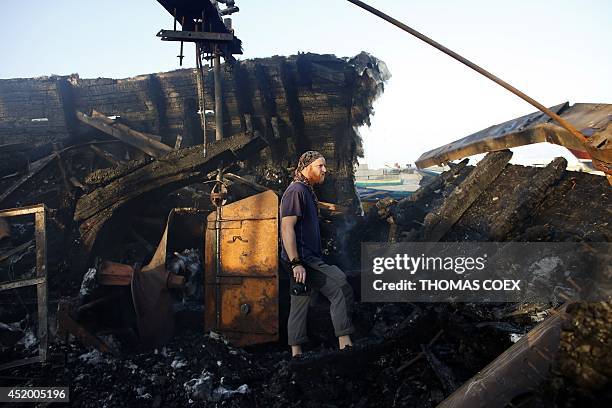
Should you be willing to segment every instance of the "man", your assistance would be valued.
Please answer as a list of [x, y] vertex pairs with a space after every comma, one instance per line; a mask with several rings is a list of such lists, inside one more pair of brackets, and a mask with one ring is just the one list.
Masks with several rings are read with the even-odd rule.
[[291, 302], [288, 323], [288, 341], [294, 358], [302, 354], [301, 345], [307, 341], [306, 329], [308, 308], [311, 299], [318, 291], [331, 301], [330, 311], [340, 350], [352, 345], [350, 334], [354, 331], [350, 316], [353, 300], [353, 293], [344, 273], [338, 267], [329, 265], [322, 261], [322, 250], [318, 218], [318, 201], [312, 186], [323, 183], [326, 172], [326, 163], [324, 157], [316, 151], [307, 151], [300, 157], [294, 179], [281, 198], [281, 226], [282, 246], [281, 257], [283, 266], [290, 274]]

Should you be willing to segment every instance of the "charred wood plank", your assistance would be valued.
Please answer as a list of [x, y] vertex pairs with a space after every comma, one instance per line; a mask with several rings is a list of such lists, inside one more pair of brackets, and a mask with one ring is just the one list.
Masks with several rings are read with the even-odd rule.
[[0, 262], [4, 261], [4, 260], [9, 258], [14, 255], [25, 250], [34, 245], [34, 240], [30, 240], [30, 241], [11, 249], [10, 250], [0, 254]]
[[56, 158], [56, 154], [54, 153], [31, 164], [29, 172], [23, 176], [19, 179], [0, 196], [0, 203], [3, 201], [26, 182], [48, 165], [52, 160]]
[[71, 192], [71, 189], [69, 180], [63, 160], [58, 150], [56, 145], [54, 143], [53, 147], [54, 153], [53, 153], [57, 160], [58, 166], [66, 192], [69, 193]]
[[115, 143], [120, 141], [98, 141], [70, 146], [58, 151], [55, 151], [48, 155], [30, 164], [28, 173], [24, 175], [20, 178], [2, 194], [0, 196], [0, 203], [3, 201], [29, 180], [41, 171], [52, 161], [57, 158], [59, 159], [64, 153], [87, 146], [92, 146], [96, 144], [100, 144]]
[[474, 408], [497, 407], [505, 406], [515, 397], [531, 389], [545, 379], [553, 363], [553, 359], [559, 347], [562, 324], [567, 319], [566, 306], [563, 306], [551, 316], [537, 326], [477, 374], [465, 383], [438, 406], [438, 408], [458, 408], [467, 407]]
[[262, 192], [270, 190], [269, 188], [255, 182], [250, 181], [244, 178], [239, 176], [232, 173], [225, 173], [224, 176], [227, 179], [233, 182], [240, 183], [245, 185], [251, 188], [257, 192]]
[[72, 176], [69, 180], [71, 184], [75, 187], [80, 189], [84, 191], [87, 189], [85, 187], [76, 177]]
[[489, 237], [491, 241], [503, 241], [516, 226], [522, 225], [522, 221], [530, 215], [535, 209], [545, 198], [550, 187], [555, 184], [563, 177], [567, 164], [567, 160], [559, 156], [540, 171], [532, 178], [518, 185], [506, 201], [508, 201], [501, 213], [497, 213], [491, 222], [489, 228]]
[[125, 125], [116, 122], [102, 114], [94, 110], [91, 116], [86, 115], [81, 112], [77, 112], [77, 118], [86, 124], [91, 126], [124, 142], [139, 149], [152, 157], [159, 157], [173, 150], [171, 147], [160, 142], [143, 133], [132, 129]]
[[428, 363], [438, 378], [444, 389], [447, 394], [452, 393], [457, 387], [456, 381], [451, 369], [447, 366], [441, 361], [431, 352], [427, 346], [421, 345], [423, 355], [424, 355]]
[[477, 165], [465, 180], [458, 186], [455, 189], [439, 208], [430, 213], [425, 217], [424, 228], [421, 234], [421, 240], [427, 242], [437, 242], [445, 235], [486, 188], [495, 180], [505, 167], [512, 156], [512, 152], [508, 150], [490, 153], [482, 160]]
[[430, 195], [435, 191], [441, 188], [450, 181], [466, 167], [470, 159], [464, 159], [459, 163], [451, 167], [450, 170], [443, 173], [427, 184], [418, 189], [415, 193], [408, 197], [408, 200], [413, 201], [418, 201], [421, 199]]
[[58, 336], [61, 337], [67, 338], [69, 334], [74, 335], [78, 340], [84, 344], [95, 348], [103, 353], [110, 353], [114, 355], [118, 355], [118, 352], [107, 344], [104, 341], [92, 334], [74, 319], [71, 317], [69, 310], [69, 305], [63, 301], [58, 307]]
[[90, 148], [100, 157], [105, 160], [112, 165], [117, 165], [122, 161], [118, 159], [115, 156], [108, 152], [101, 149], [95, 145], [91, 145]]
[[[262, 138], [241, 134], [213, 144], [209, 146], [206, 158], [202, 153], [202, 145], [180, 150], [173, 150], [163, 157], [145, 164], [117, 178], [112, 174], [107, 175], [108, 182], [99, 179], [100, 187], [81, 197], [75, 207], [74, 220], [80, 222], [80, 230], [82, 242], [81, 255], [87, 258], [93, 246], [102, 227], [113, 215], [118, 210], [133, 200], [155, 192], [169, 192], [205, 178], [207, 174], [217, 168], [221, 163], [225, 166], [247, 157], [265, 146]], [[85, 258], [80, 260], [86, 262]]]

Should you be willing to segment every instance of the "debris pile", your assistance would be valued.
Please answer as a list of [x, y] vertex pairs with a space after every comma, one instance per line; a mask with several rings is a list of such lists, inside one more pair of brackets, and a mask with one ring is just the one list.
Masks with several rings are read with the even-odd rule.
[[[584, 407], [610, 401], [610, 303], [572, 305], [436, 303], [357, 303], [353, 319], [357, 330], [354, 349], [337, 352], [326, 301], [317, 298], [309, 311], [309, 347], [302, 359], [292, 360], [283, 342], [236, 348], [216, 333], [203, 334], [203, 239], [215, 196], [211, 181], [217, 172], [226, 174], [227, 205], [270, 189], [278, 194], [288, 185], [299, 152], [315, 148], [327, 156], [331, 176], [317, 193], [321, 201], [323, 248], [328, 260], [345, 270], [359, 300], [360, 246], [362, 242], [442, 241], [611, 242], [609, 187], [604, 177], [567, 171], [565, 159], [556, 159], [543, 168], [509, 165], [510, 151], [492, 152], [474, 168], [461, 161], [404, 200], [382, 199], [361, 217], [354, 185], [353, 165], [362, 148], [355, 127], [369, 122], [373, 103], [389, 75], [383, 63], [364, 53], [350, 60], [327, 55], [304, 54], [240, 62], [224, 73], [224, 122], [226, 139], [214, 141], [214, 120], [207, 116], [205, 141], [197, 112], [195, 72], [184, 70], [119, 80], [60, 77], [0, 81], [0, 156], [15, 159], [0, 166], [0, 205], [7, 207], [43, 202], [49, 209], [47, 232], [50, 319], [52, 328], [48, 365], [14, 367], [2, 384], [28, 386], [70, 386], [71, 403], [78, 406], [198, 406], [217, 403], [227, 406], [318, 406], [331, 403], [346, 406], [433, 406], [459, 400], [469, 407], [472, 398], [496, 398], [497, 405]], [[23, 288], [0, 293], [0, 344], [3, 363], [36, 354], [34, 296]], [[17, 217], [0, 221], [0, 281], [33, 278], [36, 264], [32, 244], [33, 222]], [[516, 374], [537, 355], [531, 347], [533, 338], [557, 344], [559, 353], [534, 362], [532, 370], [553, 365], [555, 372], [538, 390], [490, 385], [489, 394], [475, 397], [469, 385], [481, 381], [478, 373], [492, 373], [488, 381]], [[287, 278], [280, 276], [281, 325], [288, 308]], [[207, 106], [212, 106], [212, 79], [205, 77]], [[534, 382], [532, 371], [520, 377]], [[239, 235], [228, 242], [245, 242]]]

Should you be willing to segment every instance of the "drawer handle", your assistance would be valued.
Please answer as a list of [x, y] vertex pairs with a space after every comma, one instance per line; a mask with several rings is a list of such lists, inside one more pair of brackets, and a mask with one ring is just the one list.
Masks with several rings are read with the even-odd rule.
[[235, 243], [237, 239], [238, 240], [239, 240], [246, 243], [249, 241], [246, 239], [244, 239], [240, 236], [233, 236], [232, 239], [227, 241], [227, 243]]

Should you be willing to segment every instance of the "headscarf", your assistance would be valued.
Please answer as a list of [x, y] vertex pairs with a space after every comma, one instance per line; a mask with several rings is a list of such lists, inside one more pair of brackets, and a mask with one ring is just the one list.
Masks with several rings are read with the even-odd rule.
[[295, 172], [294, 179], [295, 182], [300, 182], [306, 185], [312, 193], [316, 203], [318, 200], [316, 194], [313, 187], [310, 183], [308, 179], [302, 174], [302, 170], [309, 166], [311, 164], [318, 159], [324, 157], [322, 154], [316, 151], [307, 151], [300, 156]]

